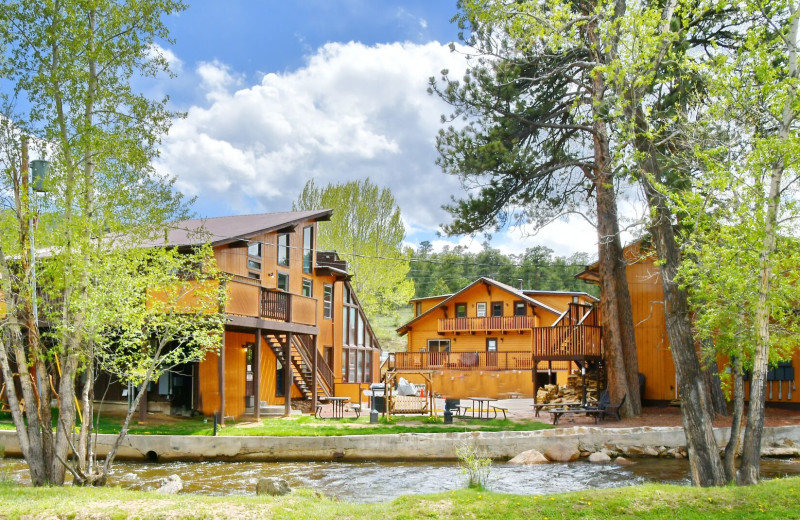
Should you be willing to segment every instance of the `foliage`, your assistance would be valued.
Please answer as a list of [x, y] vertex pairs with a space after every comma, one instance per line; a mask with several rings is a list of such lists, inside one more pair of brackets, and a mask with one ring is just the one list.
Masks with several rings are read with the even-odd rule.
[[422, 242], [414, 259], [409, 276], [413, 279], [417, 298], [454, 293], [481, 277], [491, 278], [514, 287], [519, 287], [520, 281], [524, 289], [545, 290], [583, 291], [594, 295], [598, 295], [598, 287], [574, 278], [576, 274], [592, 263], [593, 259], [587, 253], [576, 253], [569, 257], [554, 256], [553, 251], [545, 246], [535, 246], [518, 255], [514, 254], [506, 255], [484, 243], [484, 250], [478, 253], [472, 253], [462, 246], [447, 248], [440, 252], [433, 252], [429, 242]]
[[481, 456], [475, 444], [471, 443], [467, 443], [456, 447], [456, 452], [463, 474], [467, 476], [468, 483], [468, 487], [479, 490], [485, 490], [489, 481], [491, 464], [492, 462], [490, 458]]
[[293, 204], [293, 210], [314, 210], [324, 208], [335, 208], [330, 222], [319, 227], [318, 234], [318, 249], [335, 250], [341, 257], [349, 262], [349, 269], [353, 276], [353, 284], [361, 304], [370, 319], [379, 314], [392, 314], [398, 306], [403, 305], [412, 297], [414, 290], [412, 281], [406, 277], [410, 269], [408, 256], [402, 249], [405, 230], [396, 201], [388, 188], [380, 188], [368, 179], [363, 180], [332, 184], [322, 188], [317, 186], [312, 179], [308, 181], [298, 198]]
[[[10, 397], [20, 442], [35, 485], [64, 483], [64, 461], [71, 449], [85, 462], [89, 423], [83, 423], [77, 448], [71, 444], [79, 390], [85, 412], [91, 403], [96, 341], [104, 336], [102, 317], [109, 318], [100, 281], [108, 282], [115, 265], [104, 263], [116, 258], [116, 240], [123, 236], [132, 241], [163, 233], [163, 222], [186, 217], [185, 201], [173, 189], [173, 180], [156, 173], [152, 165], [161, 138], [176, 115], [167, 109], [166, 99], [153, 100], [136, 90], [142, 79], [169, 72], [167, 60], [158, 42], [170, 42], [164, 19], [186, 7], [180, 1], [162, 0], [155, 2], [121, 1], [31, 2], [6, 1], [0, 14], [0, 77], [4, 83], [0, 122], [2, 174], [0, 193], [4, 209], [0, 247], [0, 271], [8, 318], [1, 323], [0, 367], [6, 380], [10, 380], [13, 366], [31, 366], [30, 376], [18, 377], [21, 393]], [[26, 139], [31, 149], [51, 160], [44, 195], [29, 197], [27, 190]], [[58, 395], [56, 432], [38, 426], [52, 421], [50, 403]], [[30, 251], [35, 246], [47, 256], [35, 263]], [[24, 416], [18, 406], [20, 399], [27, 403]], [[33, 298], [34, 280], [42, 296]], [[83, 384], [77, 385], [81, 372]]]

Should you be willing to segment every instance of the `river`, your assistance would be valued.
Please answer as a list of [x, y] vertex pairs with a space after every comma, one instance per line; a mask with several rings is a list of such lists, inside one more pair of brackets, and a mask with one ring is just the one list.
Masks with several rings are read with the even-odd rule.
[[[115, 464], [110, 484], [132, 489], [149, 490], [156, 489], [161, 479], [172, 474], [179, 474], [184, 484], [183, 492], [212, 495], [255, 495], [255, 483], [259, 477], [278, 476], [287, 480], [291, 487], [310, 488], [331, 497], [350, 502], [376, 502], [390, 500], [402, 495], [440, 492], [463, 488], [467, 480], [456, 463], [321, 462], [271, 463], [247, 462], [182, 462], [160, 463], [120, 462]], [[581, 461], [571, 463], [522, 466], [494, 462], [490, 468], [489, 489], [502, 493], [543, 494], [634, 485], [650, 482], [689, 484], [688, 462], [684, 460], [647, 458], [636, 460], [633, 465], [597, 464]], [[800, 475], [800, 459], [767, 459], [762, 460], [761, 473], [764, 478]], [[25, 463], [18, 459], [0, 459], [0, 474], [23, 483], [29, 481]]]

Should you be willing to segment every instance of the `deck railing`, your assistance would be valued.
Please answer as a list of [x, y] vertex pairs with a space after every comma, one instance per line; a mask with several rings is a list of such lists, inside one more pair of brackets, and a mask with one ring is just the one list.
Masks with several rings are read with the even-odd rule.
[[502, 316], [498, 317], [470, 317], [438, 319], [438, 332], [486, 331], [505, 330], [516, 330], [529, 329], [534, 326], [534, 316]]
[[533, 357], [537, 359], [561, 359], [595, 357], [602, 357], [601, 340], [601, 326], [580, 325], [578, 326], [536, 327], [532, 329], [533, 337]]
[[229, 278], [227, 282], [228, 302], [226, 309], [227, 313], [232, 315], [258, 317], [269, 320], [297, 323], [307, 325], [316, 325], [317, 313], [317, 303], [315, 299], [274, 289], [265, 288], [260, 285], [258, 280], [251, 279], [241, 276], [228, 274]]
[[390, 353], [387, 365], [389, 370], [403, 369], [412, 370], [438, 370], [442, 369], [498, 371], [511, 370], [530, 370], [532, 366], [532, 357], [529, 351], [487, 352], [412, 352]]

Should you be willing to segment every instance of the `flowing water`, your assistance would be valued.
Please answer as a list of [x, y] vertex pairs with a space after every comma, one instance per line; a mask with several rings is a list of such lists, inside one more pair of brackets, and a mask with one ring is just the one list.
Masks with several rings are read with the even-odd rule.
[[[402, 495], [440, 492], [463, 488], [467, 480], [456, 463], [316, 462], [279, 463], [238, 462], [182, 462], [160, 463], [120, 462], [115, 464], [111, 484], [133, 489], [150, 490], [159, 488], [161, 478], [174, 474], [180, 475], [184, 485], [183, 492], [213, 495], [254, 495], [257, 478], [269, 476], [278, 476], [286, 479], [291, 487], [309, 488], [338, 499], [351, 502], [374, 502], [390, 500]], [[597, 464], [581, 461], [571, 463], [524, 466], [496, 463], [490, 467], [489, 488], [496, 492], [523, 494], [543, 494], [634, 485], [649, 482], [689, 484], [688, 464], [686, 460], [664, 459], [639, 459], [633, 465]], [[800, 475], [800, 459], [762, 459], [761, 477], [772, 478], [789, 475]], [[0, 459], [0, 478], [4, 474], [22, 483], [28, 480], [26, 465], [18, 459]]]

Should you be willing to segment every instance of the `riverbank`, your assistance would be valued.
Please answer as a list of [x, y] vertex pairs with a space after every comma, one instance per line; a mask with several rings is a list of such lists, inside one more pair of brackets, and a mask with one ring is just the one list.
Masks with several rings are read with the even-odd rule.
[[192, 518], [273, 519], [302, 520], [306, 519], [377, 518], [384, 520], [419, 518], [457, 519], [470, 518], [479, 519], [554, 518], [585, 519], [630, 518], [670, 519], [679, 518], [730, 518], [779, 519], [800, 517], [800, 477], [774, 480], [748, 487], [699, 488], [653, 484], [612, 489], [575, 492], [543, 496], [524, 496], [466, 489], [430, 495], [405, 496], [394, 501], [372, 504], [350, 504], [329, 499], [308, 490], [300, 490], [283, 497], [213, 497], [193, 495], [166, 496], [153, 492], [137, 492], [114, 488], [30, 488], [0, 482], [0, 500], [3, 518], [74, 518], [89, 519], [166, 518], [177, 519]]

